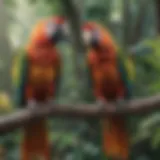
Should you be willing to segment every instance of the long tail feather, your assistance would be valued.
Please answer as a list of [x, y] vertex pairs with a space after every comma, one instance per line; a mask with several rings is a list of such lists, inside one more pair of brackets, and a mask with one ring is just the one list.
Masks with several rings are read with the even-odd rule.
[[125, 120], [124, 117], [118, 116], [120, 117], [115, 116], [117, 117], [111, 116], [113, 117], [108, 117], [107, 120], [103, 120], [102, 124], [103, 126], [103, 147], [104, 151], [107, 156], [108, 157], [112, 157], [119, 158], [125, 160], [127, 160], [129, 155], [129, 137], [126, 128], [125, 124]]
[[50, 160], [50, 148], [48, 140], [47, 130], [46, 121], [43, 119], [35, 122], [33, 122], [29, 124], [24, 129], [24, 139], [22, 145], [22, 155], [21, 160]]

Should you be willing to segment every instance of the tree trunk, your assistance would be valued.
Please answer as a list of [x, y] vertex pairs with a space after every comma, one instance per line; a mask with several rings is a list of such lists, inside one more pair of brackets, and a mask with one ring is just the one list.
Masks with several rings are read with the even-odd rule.
[[69, 23], [71, 32], [72, 43], [75, 54], [74, 57], [75, 65], [76, 77], [78, 84], [78, 95], [81, 100], [85, 92], [86, 91], [82, 89], [86, 89], [85, 85], [86, 83], [86, 79], [87, 75], [85, 74], [86, 72], [85, 68], [86, 70], [85, 58], [86, 50], [85, 46], [83, 42], [81, 30], [82, 22], [82, 14], [81, 16], [82, 7], [80, 7], [77, 3], [79, 2], [72, 0], [64, 0], [66, 1], [62, 1], [65, 12], [68, 18]]

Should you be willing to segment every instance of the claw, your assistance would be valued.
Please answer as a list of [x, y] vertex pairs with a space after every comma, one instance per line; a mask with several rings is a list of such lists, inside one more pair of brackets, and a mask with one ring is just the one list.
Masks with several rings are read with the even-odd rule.
[[123, 98], [120, 98], [116, 100], [116, 104], [120, 107], [123, 107], [126, 103], [130, 103], [129, 102], [128, 100]]
[[125, 100], [122, 98], [118, 98], [116, 101], [117, 104], [121, 106], [125, 104]]
[[124, 106], [125, 103], [126, 105], [126, 100], [121, 98], [120, 98], [116, 100], [116, 107], [117, 105], [116, 110], [121, 111], [123, 112]]
[[103, 100], [97, 100], [98, 108], [99, 106], [102, 111], [103, 112], [107, 111], [111, 113], [115, 112], [115, 110], [114, 106], [110, 105], [112, 106], [106, 106], [107, 101]]
[[103, 110], [102, 111], [106, 109], [106, 105], [105, 107], [106, 102], [103, 100], [98, 100], [100, 99], [96, 100], [96, 103], [99, 108]]
[[32, 100], [28, 100], [27, 104], [27, 108], [34, 110], [37, 109], [37, 102], [35, 100], [31, 99]]
[[100, 99], [96, 100], [96, 103], [97, 105], [102, 107], [103, 106], [104, 107], [106, 102], [102, 100], [98, 100]]

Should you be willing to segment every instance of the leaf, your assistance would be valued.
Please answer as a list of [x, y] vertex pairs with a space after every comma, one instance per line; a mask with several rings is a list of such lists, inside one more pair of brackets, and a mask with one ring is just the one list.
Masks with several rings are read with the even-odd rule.
[[1, 114], [3, 112], [8, 112], [12, 111], [12, 106], [10, 98], [5, 92], [0, 92], [0, 110]]

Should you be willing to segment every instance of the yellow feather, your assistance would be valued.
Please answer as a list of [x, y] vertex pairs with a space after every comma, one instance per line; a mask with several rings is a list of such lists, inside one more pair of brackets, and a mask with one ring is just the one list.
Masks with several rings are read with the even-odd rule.
[[23, 54], [23, 50], [22, 52], [18, 53], [17, 52], [13, 59], [12, 69], [11, 73], [12, 71], [11, 75], [12, 73], [12, 83], [14, 87], [17, 86], [18, 82], [19, 84], [19, 79], [21, 72], [20, 74], [20, 69], [22, 61], [21, 60], [23, 56], [24, 52]]
[[128, 76], [130, 79], [131, 80], [133, 81], [135, 79], [136, 73], [134, 64], [131, 58], [127, 58], [125, 61], [125, 66], [127, 70]]

